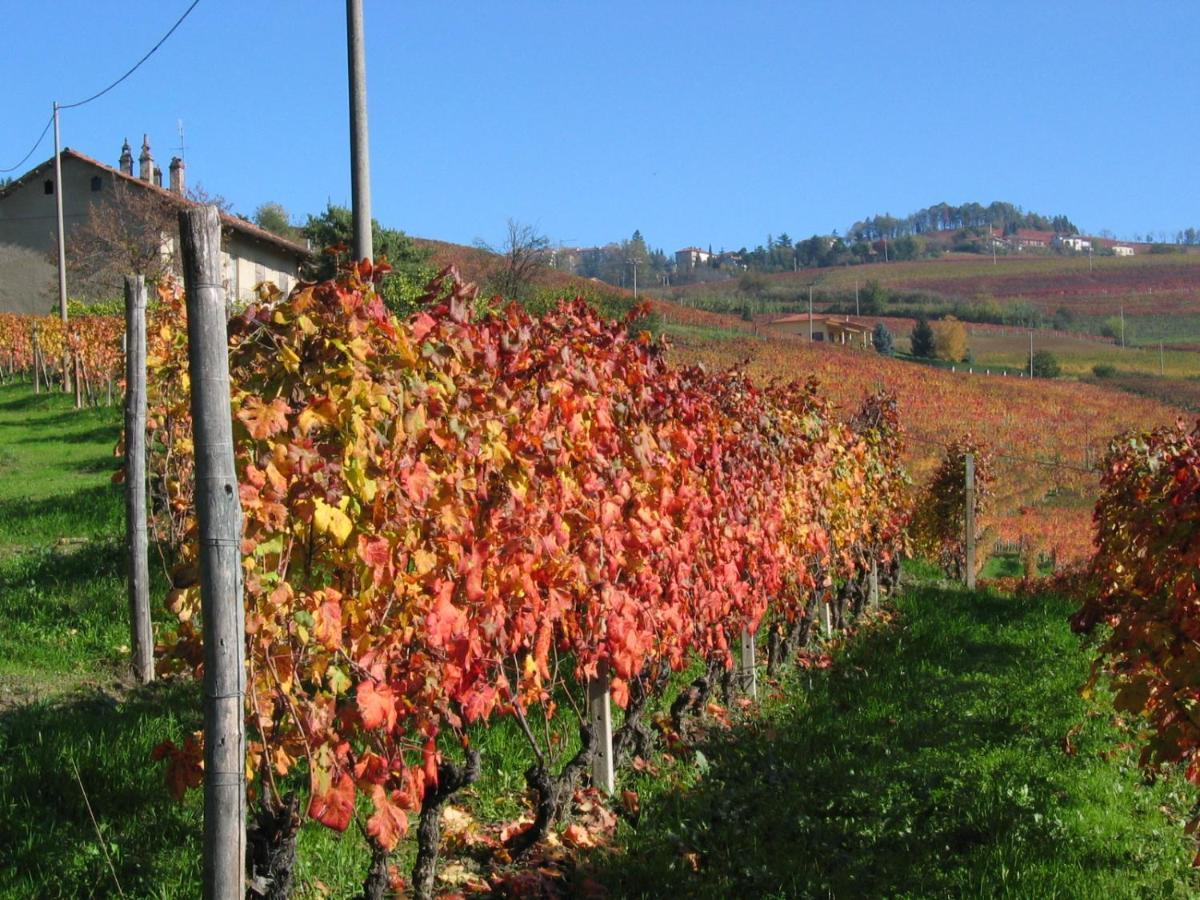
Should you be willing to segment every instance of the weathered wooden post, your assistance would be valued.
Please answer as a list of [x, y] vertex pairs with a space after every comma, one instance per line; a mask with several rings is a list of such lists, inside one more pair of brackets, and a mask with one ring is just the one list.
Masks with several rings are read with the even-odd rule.
[[965, 559], [966, 586], [968, 590], [974, 590], [976, 582], [975, 577], [975, 474], [973, 453], [966, 453], [965, 458]]
[[602, 791], [610, 795], [614, 793], [615, 787], [613, 756], [611, 708], [609, 682], [609, 666], [607, 661], [601, 661], [598, 665], [596, 677], [587, 682], [587, 693], [589, 726], [595, 751], [592, 763], [593, 784]]
[[41, 374], [39, 368], [39, 359], [40, 353], [38, 335], [38, 326], [34, 323], [32, 331], [32, 347], [35, 393], [40, 394], [41, 390]]
[[245, 688], [240, 503], [233, 453], [226, 310], [220, 270], [220, 219], [216, 205], [183, 210], [179, 216], [188, 321], [188, 351], [196, 474], [195, 502], [200, 536], [200, 574], [204, 653], [204, 812], [203, 884], [205, 900], [231, 900], [245, 896], [245, 744], [243, 702]]
[[757, 691], [755, 657], [755, 639], [748, 629], [743, 628], [741, 636], [741, 643], [739, 665], [739, 688], [753, 699], [757, 699]]
[[127, 387], [124, 412], [125, 432], [125, 474], [128, 593], [131, 629], [132, 667], [139, 682], [147, 683], [154, 679], [153, 638], [149, 606], [146, 486], [146, 451], [145, 442], [147, 409], [146, 368], [145, 284], [143, 275], [125, 277], [125, 321], [128, 338], [125, 365]]
[[819, 601], [820, 607], [821, 622], [823, 635], [827, 638], [832, 637], [833, 631], [833, 626], [832, 611], [829, 592], [825, 592]]
[[869, 596], [868, 600], [869, 604], [872, 608], [878, 608], [880, 604], [880, 597], [878, 571], [878, 560], [872, 557], [869, 578]]

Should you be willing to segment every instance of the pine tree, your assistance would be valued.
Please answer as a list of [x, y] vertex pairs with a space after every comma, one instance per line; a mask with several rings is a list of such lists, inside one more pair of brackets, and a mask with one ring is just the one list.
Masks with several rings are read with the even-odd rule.
[[934, 333], [926, 317], [920, 316], [910, 336], [911, 346], [911, 354], [916, 357], [929, 358], [934, 355]]

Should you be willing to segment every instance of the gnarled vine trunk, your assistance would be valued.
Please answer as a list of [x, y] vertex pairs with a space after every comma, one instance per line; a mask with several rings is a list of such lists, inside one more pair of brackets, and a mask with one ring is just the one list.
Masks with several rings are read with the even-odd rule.
[[300, 824], [299, 801], [295, 793], [290, 793], [278, 803], [264, 798], [246, 831], [248, 876], [247, 883], [247, 895], [273, 900], [284, 900], [290, 896], [293, 888], [293, 874], [296, 858], [296, 840]]
[[428, 790], [423, 800], [418, 830], [418, 853], [412, 873], [412, 893], [415, 900], [427, 900], [433, 896], [441, 833], [441, 809], [453, 794], [478, 780], [480, 773], [480, 757], [477, 750], [470, 747], [464, 764], [460, 765], [445, 761], [439, 764], [437, 786]]
[[543, 762], [532, 766], [525, 773], [526, 783], [536, 796], [535, 819], [531, 827], [512, 837], [506, 848], [515, 856], [525, 852], [545, 837], [553, 826], [565, 817], [574, 794], [580, 783], [585, 772], [590, 769], [595, 750], [591, 729], [585, 724], [580, 725], [581, 747], [558, 775], [552, 775]]

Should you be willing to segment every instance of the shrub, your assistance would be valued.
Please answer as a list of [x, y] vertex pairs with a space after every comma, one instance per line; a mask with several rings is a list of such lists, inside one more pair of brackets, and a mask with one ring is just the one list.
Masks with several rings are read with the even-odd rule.
[[1061, 367], [1055, 356], [1050, 351], [1042, 350], [1033, 354], [1031, 367], [1033, 376], [1044, 378], [1057, 378], [1061, 373]]
[[1098, 378], [1109, 378], [1114, 377], [1117, 373], [1115, 366], [1108, 364], [1097, 364], [1092, 368], [1093, 375]]
[[956, 362], [964, 359], [967, 354], [967, 333], [964, 324], [950, 315], [932, 326], [934, 358]]

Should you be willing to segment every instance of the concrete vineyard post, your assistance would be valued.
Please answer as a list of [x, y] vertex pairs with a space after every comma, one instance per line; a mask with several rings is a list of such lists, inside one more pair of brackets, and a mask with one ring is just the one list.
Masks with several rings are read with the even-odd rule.
[[588, 716], [590, 729], [595, 750], [592, 765], [593, 784], [600, 790], [610, 795], [614, 793], [615, 787], [613, 758], [612, 725], [609, 683], [609, 665], [605, 660], [598, 664], [596, 677], [588, 681], [587, 686]]
[[147, 415], [146, 364], [145, 282], [143, 275], [125, 277], [126, 373], [125, 422], [125, 475], [128, 590], [131, 632], [132, 666], [137, 680], [143, 684], [153, 680], [153, 638], [149, 606], [147, 510], [146, 499], [146, 419]]
[[878, 574], [878, 561], [872, 558], [869, 576], [869, 605], [874, 608], [878, 607], [880, 603], [879, 583]]
[[974, 456], [971, 452], [965, 455], [965, 570], [966, 586], [968, 590], [975, 590], [975, 501]]
[[755, 660], [755, 639], [748, 629], [742, 629], [739, 665], [739, 677], [741, 690], [753, 699], [757, 699], [757, 690]]
[[188, 352], [196, 475], [196, 509], [200, 539], [200, 574], [204, 653], [204, 802], [203, 887], [206, 900], [238, 898], [245, 896], [245, 743], [243, 701], [245, 688], [240, 503], [233, 453], [226, 309], [220, 262], [221, 228], [218, 207], [209, 205], [180, 212], [180, 227], [188, 321]]

